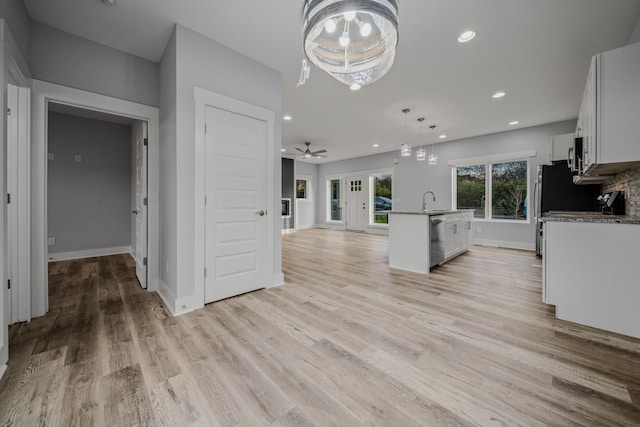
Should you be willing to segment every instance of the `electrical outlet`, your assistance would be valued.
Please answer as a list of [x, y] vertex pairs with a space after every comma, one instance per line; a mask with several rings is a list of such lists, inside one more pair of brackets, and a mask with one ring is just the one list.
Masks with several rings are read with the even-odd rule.
[[81, 163], [82, 159], [81, 160], [81, 155], [75, 155], [74, 158], [74, 162], [79, 163]]
[[48, 240], [48, 245], [55, 245], [55, 237], [49, 237]]
[[54, 153], [48, 153], [48, 160], [54, 160]]

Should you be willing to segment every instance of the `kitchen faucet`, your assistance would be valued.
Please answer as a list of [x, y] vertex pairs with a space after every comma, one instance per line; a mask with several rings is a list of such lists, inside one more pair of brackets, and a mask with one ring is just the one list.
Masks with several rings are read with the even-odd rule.
[[422, 210], [425, 211], [426, 209], [426, 203], [425, 196], [430, 193], [431, 193], [433, 202], [437, 201], [436, 200], [435, 194], [432, 191], [428, 191], [424, 193], [422, 199]]

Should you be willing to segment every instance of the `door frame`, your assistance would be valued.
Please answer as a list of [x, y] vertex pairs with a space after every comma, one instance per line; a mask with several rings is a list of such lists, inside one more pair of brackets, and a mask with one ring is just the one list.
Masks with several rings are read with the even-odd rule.
[[265, 121], [267, 125], [267, 158], [265, 159], [267, 172], [267, 200], [270, 205], [271, 221], [267, 221], [267, 256], [266, 265], [270, 266], [272, 273], [270, 278], [265, 278], [271, 283], [270, 287], [281, 285], [284, 281], [283, 274], [273, 275], [274, 251], [274, 218], [280, 219], [279, 211], [275, 207], [275, 197], [273, 185], [274, 179], [274, 162], [271, 157], [274, 152], [275, 115], [273, 111], [232, 98], [198, 87], [194, 87], [195, 118], [194, 185], [194, 253], [193, 268], [194, 276], [194, 289], [192, 307], [196, 309], [204, 307], [205, 295], [205, 250], [206, 246], [205, 235], [205, 183], [206, 179], [205, 132], [205, 110], [208, 106], [247, 116]]
[[37, 317], [46, 314], [49, 308], [48, 289], [47, 203], [47, 177], [48, 135], [47, 129], [48, 103], [53, 102], [129, 117], [148, 122], [148, 240], [148, 291], [156, 291], [158, 287], [159, 271], [159, 109], [155, 107], [37, 80], [32, 81], [32, 142], [31, 197], [32, 217], [31, 240], [31, 264], [32, 292], [31, 317]]

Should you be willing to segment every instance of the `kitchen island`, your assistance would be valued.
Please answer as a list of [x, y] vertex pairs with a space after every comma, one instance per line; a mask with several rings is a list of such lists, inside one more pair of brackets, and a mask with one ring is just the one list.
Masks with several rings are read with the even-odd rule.
[[393, 211], [389, 213], [389, 266], [395, 268], [423, 274], [429, 274], [431, 268], [444, 263], [457, 256], [467, 251], [472, 242], [473, 216], [473, 210], [428, 210], [424, 211]]
[[556, 306], [556, 318], [640, 338], [640, 263], [637, 258], [640, 251], [640, 217], [601, 215], [553, 214], [541, 217], [544, 224], [542, 249], [543, 261], [543, 302]]

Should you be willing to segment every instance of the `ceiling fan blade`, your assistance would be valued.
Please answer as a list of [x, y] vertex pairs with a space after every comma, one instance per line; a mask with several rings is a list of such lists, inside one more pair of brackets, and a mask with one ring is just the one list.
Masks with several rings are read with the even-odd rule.
[[301, 149], [296, 147], [296, 151], [297, 150], [304, 154], [305, 153], [307, 153], [305, 151]]
[[327, 152], [327, 150], [323, 149], [321, 150], [315, 151], [311, 153], [311, 154], [315, 156], [315, 155], [322, 154]]

